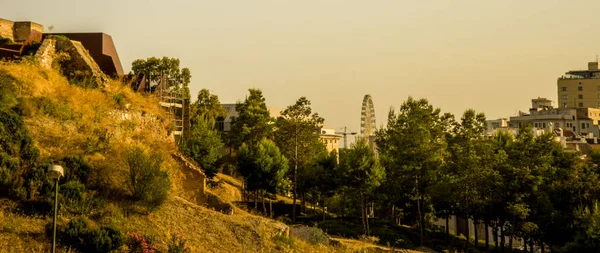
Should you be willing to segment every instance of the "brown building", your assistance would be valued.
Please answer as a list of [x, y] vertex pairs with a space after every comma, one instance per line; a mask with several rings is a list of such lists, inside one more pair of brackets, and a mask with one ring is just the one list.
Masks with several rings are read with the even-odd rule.
[[105, 74], [112, 77], [122, 77], [124, 73], [117, 51], [111, 36], [107, 34], [103, 33], [45, 33], [44, 38], [51, 35], [62, 35], [72, 40], [79, 41], [87, 49], [94, 60]]

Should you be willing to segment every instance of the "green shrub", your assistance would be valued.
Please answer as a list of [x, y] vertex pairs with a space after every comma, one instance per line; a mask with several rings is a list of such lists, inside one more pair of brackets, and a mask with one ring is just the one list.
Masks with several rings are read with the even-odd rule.
[[[112, 226], [101, 226], [100, 229], [93, 230], [90, 225], [90, 221], [84, 217], [72, 218], [64, 227], [57, 227], [57, 236], [58, 242], [62, 245], [71, 247], [81, 252], [107, 253], [114, 250], [118, 249], [123, 245], [124, 241], [122, 234], [118, 229]], [[52, 235], [52, 222], [49, 222], [46, 226], [46, 233], [50, 238]]]
[[91, 170], [92, 170], [92, 166], [85, 161], [82, 156], [68, 156], [63, 158], [61, 163], [65, 166], [65, 181], [78, 181], [86, 185], [87, 185], [89, 175]]
[[63, 196], [64, 197], [70, 200], [77, 201], [83, 200], [83, 196], [86, 190], [86, 188], [84, 184], [78, 181], [70, 181], [60, 186], [59, 190]]
[[[124, 242], [124, 238], [119, 230], [112, 226], [103, 226], [98, 230], [94, 231], [93, 235], [93, 239], [90, 246], [93, 246], [94, 251], [99, 253], [104, 252], [109, 252], [118, 249], [122, 246]], [[93, 247], [88, 247], [91, 249]]]
[[168, 172], [159, 170], [162, 162], [160, 154], [153, 152], [150, 154], [139, 147], [135, 147], [126, 152], [126, 162], [129, 168], [129, 185], [133, 198], [144, 203], [148, 207], [151, 209], [157, 207], [165, 201], [168, 195], [168, 191], [170, 187]]
[[112, 96], [115, 102], [118, 106], [123, 106], [125, 103], [125, 99], [123, 95], [121, 94], [113, 94]]
[[51, 39], [59, 41], [69, 41], [69, 38], [63, 35], [50, 35], [45, 38], [47, 39]]
[[0, 196], [11, 196], [20, 199], [24, 199], [28, 197], [31, 199], [37, 194], [33, 190], [41, 187], [45, 182], [44, 172], [39, 171], [39, 168], [34, 165], [39, 155], [39, 151], [34, 145], [33, 140], [20, 116], [12, 110], [4, 109], [0, 108]]
[[14, 43], [12, 39], [8, 38], [7, 38], [0, 36], [0, 45], [5, 45], [12, 44]]
[[76, 217], [78, 218], [71, 219], [67, 225], [57, 234], [60, 242], [62, 245], [71, 246], [77, 249], [82, 252], [84, 252], [88, 245], [87, 244], [93, 239], [92, 232], [90, 229], [89, 220], [84, 217]]

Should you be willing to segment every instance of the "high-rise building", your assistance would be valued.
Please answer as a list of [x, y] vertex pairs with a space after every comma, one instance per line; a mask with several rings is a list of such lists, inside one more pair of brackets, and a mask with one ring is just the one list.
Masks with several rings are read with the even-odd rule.
[[564, 108], [596, 108], [600, 107], [600, 72], [598, 59], [594, 62], [588, 62], [588, 70], [572, 70], [567, 72], [562, 76], [558, 78], [557, 85], [557, 107]]

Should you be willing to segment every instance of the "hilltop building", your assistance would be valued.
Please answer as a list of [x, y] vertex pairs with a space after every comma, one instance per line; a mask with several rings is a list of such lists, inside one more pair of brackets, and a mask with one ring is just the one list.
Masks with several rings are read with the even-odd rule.
[[600, 72], [598, 60], [588, 63], [588, 70], [572, 70], [567, 72], [557, 80], [557, 89], [558, 107], [563, 108], [596, 108], [600, 107]]

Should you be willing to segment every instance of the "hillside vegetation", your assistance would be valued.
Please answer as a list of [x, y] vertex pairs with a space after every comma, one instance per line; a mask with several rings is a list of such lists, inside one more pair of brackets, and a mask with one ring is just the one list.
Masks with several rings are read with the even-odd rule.
[[[311, 245], [285, 235], [286, 226], [276, 221], [256, 216], [236, 208], [232, 215], [216, 211], [198, 197], [197, 187], [188, 177], [187, 168], [178, 163], [173, 157], [177, 150], [170, 133], [172, 126], [154, 97], [133, 92], [119, 81], [109, 81], [104, 89], [85, 89], [72, 84], [57, 71], [43, 69], [31, 62], [24, 61], [20, 63], [0, 63], [0, 130], [0, 247], [0, 252], [47, 252], [51, 244], [47, 230], [50, 223], [54, 188], [44, 172], [48, 164], [59, 163], [65, 167], [65, 176], [60, 182], [58, 229], [64, 234], [59, 236], [59, 251], [74, 252], [86, 246], [86, 252], [102, 252], [103, 247], [119, 246], [116, 252], [128, 252], [131, 248], [131, 233], [140, 233], [153, 242], [159, 252], [167, 252], [168, 247], [173, 244], [174, 234], [182, 236], [191, 252], [319, 252], [362, 251], [373, 245], [348, 248]], [[155, 171], [140, 171], [139, 176], [154, 184], [148, 186], [131, 184], [132, 169], [143, 167], [156, 167]], [[223, 190], [215, 189], [213, 198], [226, 202], [237, 198], [236, 192], [219, 197]], [[161, 188], [169, 189], [165, 196]]]

